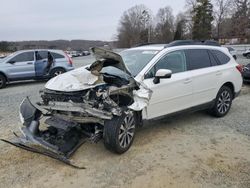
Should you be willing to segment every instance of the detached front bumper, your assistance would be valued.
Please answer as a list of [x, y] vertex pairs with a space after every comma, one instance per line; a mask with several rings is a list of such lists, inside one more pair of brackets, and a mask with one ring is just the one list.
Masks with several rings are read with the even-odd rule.
[[[20, 118], [23, 124], [21, 128], [22, 136], [18, 136], [18, 135], [14, 133], [16, 139], [9, 141], [4, 139], [0, 139], [3, 141], [14, 146], [33, 152], [45, 155], [50, 157], [61, 161], [67, 164], [77, 168], [83, 168], [85, 167], [80, 167], [72, 163], [69, 159], [78, 148], [85, 142], [89, 139], [87, 134], [83, 130], [78, 127], [74, 126], [65, 126], [65, 129], [50, 126], [43, 130], [39, 129], [40, 123], [39, 121], [42, 115], [47, 115], [49, 114], [44, 114], [34, 105], [30, 102], [29, 98], [25, 98], [20, 107]], [[69, 124], [67, 121], [61, 120], [62, 121], [57, 123]]]

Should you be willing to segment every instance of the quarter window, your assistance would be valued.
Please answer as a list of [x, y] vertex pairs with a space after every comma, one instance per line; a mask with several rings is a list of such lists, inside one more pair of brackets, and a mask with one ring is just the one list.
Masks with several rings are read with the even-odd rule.
[[188, 70], [192, 70], [204, 68], [212, 66], [211, 65], [211, 64], [208, 52], [206, 49], [192, 49], [184, 51], [186, 52], [187, 62], [187, 66]]
[[57, 59], [64, 58], [64, 56], [60, 54], [52, 52], [50, 52], [54, 59]]
[[214, 55], [213, 56], [212, 52], [208, 51], [209, 53], [209, 55], [212, 66], [216, 66], [219, 65], [218, 61]]
[[169, 53], [168, 54], [158, 61], [150, 71], [146, 74], [145, 78], [153, 78], [158, 70], [161, 69], [167, 69], [171, 70], [173, 74], [176, 73], [182, 72], [186, 71], [186, 59], [184, 51], [177, 51]]
[[211, 50], [212, 54], [216, 57], [221, 65], [228, 63], [230, 60], [230, 58], [226, 55], [220, 51], [216, 50]]

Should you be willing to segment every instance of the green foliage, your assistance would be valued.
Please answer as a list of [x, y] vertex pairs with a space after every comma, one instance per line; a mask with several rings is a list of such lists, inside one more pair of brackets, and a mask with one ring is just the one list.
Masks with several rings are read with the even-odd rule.
[[185, 20], [180, 20], [177, 24], [175, 33], [174, 38], [174, 40], [183, 40], [184, 38], [185, 23]]
[[192, 31], [193, 39], [202, 40], [211, 39], [212, 30], [213, 12], [213, 6], [210, 0], [197, 0], [197, 3], [193, 10], [193, 18], [192, 16], [193, 23], [193, 27]]
[[8, 52], [9, 50], [9, 43], [5, 41], [1, 41], [3, 42], [0, 42], [0, 52]]

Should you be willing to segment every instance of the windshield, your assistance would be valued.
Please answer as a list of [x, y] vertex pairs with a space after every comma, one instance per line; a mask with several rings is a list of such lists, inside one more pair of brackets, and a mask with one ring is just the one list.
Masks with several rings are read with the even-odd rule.
[[8, 59], [9, 59], [15, 55], [17, 53], [13, 53], [9, 54], [9, 55], [5, 57], [0, 59], [0, 63], [3, 62], [4, 62]]
[[155, 50], [127, 50], [120, 52], [120, 54], [122, 57], [125, 64], [126, 65], [133, 76], [137, 76], [138, 74], [150, 61], [159, 51]]

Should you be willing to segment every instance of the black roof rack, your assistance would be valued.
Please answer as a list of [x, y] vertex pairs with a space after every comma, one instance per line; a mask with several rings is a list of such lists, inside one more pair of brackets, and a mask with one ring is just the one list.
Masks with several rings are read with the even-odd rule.
[[175, 41], [174, 41], [166, 45], [165, 48], [170, 47], [178, 46], [187, 45], [201, 45], [216, 46], [220, 46], [220, 45], [217, 41], [211, 40], [200, 41], [192, 40], [177, 40]]

